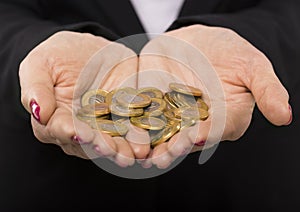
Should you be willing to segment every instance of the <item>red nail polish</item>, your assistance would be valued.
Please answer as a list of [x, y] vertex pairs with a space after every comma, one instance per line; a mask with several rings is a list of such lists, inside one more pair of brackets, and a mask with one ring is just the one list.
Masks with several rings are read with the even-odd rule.
[[87, 142], [84, 142], [80, 137], [75, 135], [74, 137], [73, 135], [71, 139], [74, 143], [79, 144], [87, 144]]
[[35, 100], [32, 100], [30, 103], [31, 112], [34, 118], [39, 122], [40, 122], [40, 107]]
[[204, 146], [206, 142], [207, 141], [201, 141], [194, 144], [197, 146]]
[[289, 104], [290, 118], [287, 124], [285, 125], [290, 125], [293, 119], [292, 110], [291, 106]]

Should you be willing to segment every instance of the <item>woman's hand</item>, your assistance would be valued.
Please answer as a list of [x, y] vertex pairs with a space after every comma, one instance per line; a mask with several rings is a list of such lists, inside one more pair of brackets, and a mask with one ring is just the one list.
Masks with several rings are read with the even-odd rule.
[[[266, 56], [247, 41], [231, 30], [217, 27], [210, 27], [199, 25], [195, 25], [168, 32], [152, 40], [142, 51], [139, 62], [139, 86], [149, 85], [160, 88], [166, 92], [169, 82], [176, 81], [202, 89], [204, 92], [204, 98], [210, 106], [215, 105], [209, 109], [210, 117], [205, 121], [201, 121], [197, 125], [183, 131], [176, 135], [167, 143], [161, 144], [154, 148], [152, 155], [145, 163], [149, 165], [149, 160], [160, 168], [166, 168], [180, 155], [190, 152], [202, 150], [203, 147], [208, 148], [223, 140], [236, 140], [242, 136], [248, 127], [250, 123], [254, 106], [256, 102], [259, 109], [268, 120], [275, 125], [288, 125], [291, 121], [292, 116], [291, 109], [288, 102], [289, 98], [288, 93], [275, 74], [271, 63]], [[205, 56], [211, 64], [215, 71], [224, 93], [224, 98], [209, 95], [217, 85], [213, 80], [201, 75], [202, 79], [190, 70], [196, 62], [194, 54], [196, 50]], [[225, 114], [224, 131], [220, 137], [209, 132], [216, 126], [212, 126], [212, 119], [219, 110], [222, 104]], [[166, 74], [154, 74], [153, 78], [147, 75], [147, 70], [162, 70]], [[164, 75], [172, 75], [172, 77], [161, 77]], [[187, 46], [191, 46], [191, 48], [184, 48]]]
[[[105, 81], [99, 87], [108, 90], [112, 90], [122, 84], [127, 76], [135, 75], [137, 71], [137, 57], [134, 52], [130, 50], [121, 44], [113, 43], [103, 38], [94, 36], [89, 34], [70, 32], [58, 32], [32, 50], [21, 64], [19, 73], [21, 86], [22, 102], [24, 106], [32, 115], [32, 125], [35, 136], [41, 141], [47, 143], [52, 143], [60, 146], [65, 153], [83, 158], [95, 158], [101, 156], [109, 157], [114, 159], [116, 163], [122, 166], [132, 165], [134, 162], [134, 153], [128, 142], [121, 142], [119, 138], [113, 138], [107, 135], [91, 129], [88, 125], [80, 121], [72, 114], [74, 101], [80, 99], [80, 95], [96, 84], [99, 77], [99, 68], [104, 68], [111, 69], [105, 77]], [[108, 53], [100, 55], [103, 48]], [[131, 81], [132, 86], [136, 86], [136, 80]], [[96, 57], [97, 61], [91, 58]]]

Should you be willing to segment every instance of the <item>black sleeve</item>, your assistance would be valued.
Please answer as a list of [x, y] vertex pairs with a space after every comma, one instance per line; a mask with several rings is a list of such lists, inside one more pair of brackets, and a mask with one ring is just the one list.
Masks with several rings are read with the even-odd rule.
[[173, 23], [169, 30], [194, 24], [199, 24], [224, 27], [232, 29], [246, 39], [264, 53], [265, 53], [272, 63], [278, 76], [289, 90], [294, 89], [297, 84], [299, 84], [299, 74], [296, 70], [299, 66], [300, 47], [299, 36], [300, 38], [300, 1], [292, 0], [283, 1], [261, 0], [256, 4], [244, 9], [231, 12], [220, 11], [215, 13], [187, 16], [185, 15], [181, 16], [178, 20]]
[[26, 119], [28, 116], [20, 103], [20, 89], [18, 80], [18, 74], [19, 64], [30, 51], [41, 42], [56, 32], [65, 30], [91, 33], [98, 36], [102, 36], [112, 40], [118, 39], [118, 36], [108, 29], [95, 22], [84, 22], [67, 25], [62, 25], [46, 19], [42, 17], [43, 11], [38, 0], [24, 1], [26, 0], [0, 0], [0, 44], [1, 48], [0, 53], [0, 62], [1, 66], [0, 73], [0, 100], [1, 104], [0, 113], [1, 119], [13, 122], [9, 114], [13, 114], [17, 113]]

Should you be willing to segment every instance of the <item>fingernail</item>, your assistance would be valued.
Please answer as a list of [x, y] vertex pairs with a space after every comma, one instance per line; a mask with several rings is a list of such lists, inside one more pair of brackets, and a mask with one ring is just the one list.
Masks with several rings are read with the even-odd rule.
[[103, 155], [100, 148], [98, 147], [100, 146], [95, 145], [93, 148], [94, 151], [97, 155], [102, 156], [103, 156]]
[[152, 167], [152, 163], [149, 161], [147, 161], [143, 163], [142, 162], [141, 166], [146, 169], [148, 169]]
[[207, 141], [201, 141], [194, 144], [197, 146], [204, 146], [206, 142]]
[[123, 168], [125, 168], [129, 166], [129, 164], [124, 162], [125, 161], [120, 160], [116, 160], [115, 163], [119, 166]]
[[291, 123], [293, 119], [292, 109], [290, 105], [289, 104], [290, 118], [288, 122], [287, 122], [286, 126], [291, 124]]
[[136, 159], [136, 161], [138, 164], [142, 164], [146, 159]]
[[79, 136], [75, 135], [74, 137], [73, 135], [71, 139], [74, 143], [79, 144], [87, 144], [88, 142], [83, 141]]
[[32, 100], [30, 103], [31, 112], [34, 118], [39, 122], [40, 122], [40, 107], [35, 100]]

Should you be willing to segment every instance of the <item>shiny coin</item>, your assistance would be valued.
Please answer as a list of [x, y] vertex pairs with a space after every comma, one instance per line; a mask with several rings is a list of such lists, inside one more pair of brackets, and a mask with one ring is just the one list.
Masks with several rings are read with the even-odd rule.
[[105, 102], [109, 104], [117, 103], [117, 100], [115, 100], [119, 97], [118, 96], [125, 94], [129, 94], [136, 95], [137, 93], [136, 89], [129, 87], [124, 87], [126, 88], [115, 89], [110, 92], [106, 95]]
[[95, 117], [89, 117], [77, 115], [77, 117], [76, 115], [77, 119], [90, 125], [91, 122], [95, 121]]
[[81, 105], [82, 107], [90, 104], [100, 103], [104, 103], [105, 101], [106, 96], [108, 93], [109, 92], [101, 89], [97, 89], [99, 90], [92, 90], [88, 91], [82, 96], [81, 101]]
[[124, 107], [118, 104], [112, 104], [111, 106], [110, 104], [110, 109], [112, 114], [119, 116], [126, 117], [132, 117], [139, 116], [143, 115], [144, 111], [142, 108], [132, 109]]
[[151, 101], [151, 105], [147, 106], [149, 107], [144, 108], [144, 115], [147, 116], [160, 116], [164, 113], [163, 112], [166, 108], [167, 102], [166, 104], [165, 100], [157, 98], [152, 98]]
[[209, 109], [208, 105], [204, 102], [205, 101], [200, 98], [198, 98], [196, 104], [197, 102], [197, 107], [200, 108], [204, 109], [204, 110], [208, 111]]
[[181, 125], [181, 129], [179, 130], [183, 130], [190, 127], [195, 125], [196, 124], [196, 120], [194, 119], [184, 119], [186, 120], [182, 120]]
[[100, 120], [98, 121], [97, 122], [97, 129], [104, 133], [108, 134], [112, 136], [125, 136], [128, 131], [128, 127], [126, 125], [116, 122], [114, 122], [110, 120]]
[[151, 147], [154, 148], [154, 147], [167, 141], [180, 130], [181, 127], [180, 122], [175, 122], [171, 125], [166, 125], [166, 127], [162, 130], [160, 131], [156, 134], [152, 134], [150, 138], [151, 138]]
[[162, 115], [157, 118], [159, 118], [165, 122], [166, 123], [168, 123], [170, 121], [166, 118], [168, 117], [163, 116], [165, 115], [163, 113]]
[[[179, 109], [177, 108], [169, 110], [168, 110], [164, 112], [164, 116], [169, 120], [176, 121], [181, 121], [181, 115], [178, 119], [178, 116], [177, 118], [175, 112]], [[177, 113], [178, 115], [178, 112]]]
[[185, 108], [179, 108], [175, 110], [174, 109], [174, 114], [176, 118], [187, 119], [195, 119], [206, 120], [208, 117], [209, 116], [208, 111], [205, 110], [201, 108], [191, 107], [187, 107]]
[[106, 95], [105, 102], [110, 105], [110, 104], [115, 103], [117, 102], [112, 100], [114, 99], [115, 101], [115, 98], [113, 98], [115, 93], [116, 93], [117, 90], [113, 90], [111, 91]]
[[78, 110], [78, 116], [87, 117], [97, 117], [109, 114], [110, 112], [109, 107], [107, 103], [95, 103], [97, 104], [93, 104], [87, 105]]
[[138, 90], [139, 95], [140, 93], [148, 96], [151, 98], [157, 98], [161, 99], [163, 98], [163, 94], [162, 91], [154, 87], [144, 87], [146, 88], [142, 88]]
[[170, 83], [169, 86], [170, 89], [177, 92], [189, 95], [196, 96], [200, 97], [202, 95], [202, 91], [200, 89], [190, 86], [178, 83]]
[[77, 115], [76, 117], [81, 121], [86, 122], [84, 123], [90, 124], [92, 122], [96, 122], [97, 120], [110, 119], [110, 115], [105, 115], [96, 117], [92, 117], [84, 116]]
[[172, 97], [173, 94], [171, 92], [167, 92], [169, 93], [166, 93], [163, 99], [166, 101], [168, 109], [172, 109], [177, 108], [177, 106], [174, 102], [173, 98]]
[[176, 105], [177, 103], [178, 107], [187, 107], [185, 106], [193, 107], [197, 107], [197, 103], [195, 98], [194, 96], [178, 93], [177, 92], [175, 96], [176, 100]]
[[138, 95], [127, 93], [123, 93], [119, 95], [117, 95], [116, 99], [119, 104], [125, 107], [132, 108], [143, 108], [149, 106], [151, 103], [151, 99], [149, 96], [142, 94], [136, 94]]
[[166, 122], [158, 118], [154, 117], [145, 116], [142, 116], [138, 117], [131, 117], [130, 121], [131, 121], [132, 124], [138, 127], [149, 130], [159, 130], [163, 129], [166, 125]]

